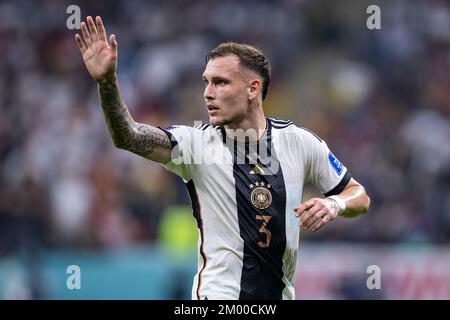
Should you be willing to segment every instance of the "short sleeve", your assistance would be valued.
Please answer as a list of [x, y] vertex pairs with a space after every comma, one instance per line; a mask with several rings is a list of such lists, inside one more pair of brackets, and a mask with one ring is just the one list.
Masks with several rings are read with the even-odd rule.
[[196, 130], [192, 127], [184, 126], [172, 126], [165, 128], [159, 128], [167, 134], [171, 141], [172, 145], [171, 159], [169, 162], [162, 164], [167, 170], [174, 173], [182, 178], [187, 183], [191, 178], [191, 167], [193, 163], [193, 151], [194, 135], [196, 134]]
[[347, 169], [330, 150], [325, 141], [322, 140], [317, 137], [311, 135], [311, 136], [308, 142], [308, 162], [307, 175], [309, 179], [318, 189], [321, 193], [327, 196], [338, 194], [343, 190], [350, 180], [351, 176]]

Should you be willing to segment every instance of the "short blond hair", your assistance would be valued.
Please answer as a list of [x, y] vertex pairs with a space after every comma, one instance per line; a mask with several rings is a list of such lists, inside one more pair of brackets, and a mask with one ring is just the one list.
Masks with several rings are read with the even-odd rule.
[[232, 42], [226, 42], [220, 44], [209, 53], [206, 56], [206, 63], [211, 60], [218, 57], [223, 57], [232, 54], [237, 56], [241, 65], [255, 72], [262, 77], [263, 81], [262, 86], [262, 97], [264, 101], [267, 94], [271, 78], [271, 69], [269, 61], [260, 49], [250, 45]]

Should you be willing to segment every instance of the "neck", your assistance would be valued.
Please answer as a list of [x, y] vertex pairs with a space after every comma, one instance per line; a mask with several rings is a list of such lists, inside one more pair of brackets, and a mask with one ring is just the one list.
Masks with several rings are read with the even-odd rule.
[[243, 142], [247, 141], [252, 142], [258, 141], [265, 133], [267, 124], [265, 116], [261, 108], [258, 108], [257, 111], [252, 114], [249, 114], [237, 123], [231, 123], [224, 126], [226, 132], [228, 136], [238, 141]]

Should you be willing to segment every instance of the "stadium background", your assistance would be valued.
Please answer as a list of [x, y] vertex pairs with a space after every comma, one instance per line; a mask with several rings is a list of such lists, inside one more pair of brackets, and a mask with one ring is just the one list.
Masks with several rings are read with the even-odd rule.
[[[204, 66], [204, 55], [221, 41], [243, 41], [259, 46], [272, 61], [273, 79], [265, 107], [267, 115], [291, 120], [313, 130], [326, 140], [338, 157], [367, 189], [373, 202], [369, 214], [354, 220], [339, 219], [316, 233], [302, 232], [296, 285], [298, 298], [325, 299], [367, 298], [372, 299], [450, 299], [450, 77], [450, 11], [447, 1], [312, 1], [302, 0], [266, 1], [20, 1], [0, 1], [0, 299], [189, 299], [193, 273], [196, 269], [196, 229], [182, 181], [159, 166], [113, 146], [102, 117], [95, 84], [86, 71], [73, 38], [75, 31], [66, 28], [66, 8], [73, 3], [80, 7], [83, 19], [88, 15], [102, 15], [108, 34], [114, 33], [119, 43], [119, 77], [124, 97], [135, 120], [159, 125], [192, 124], [196, 120], [208, 121], [202, 99], [201, 73]], [[381, 30], [368, 30], [366, 7], [377, 3], [381, 9]], [[366, 284], [368, 265], [378, 265], [381, 270], [381, 290], [368, 290]], [[66, 286], [68, 265], [78, 265], [81, 270], [81, 290], [69, 290]], [[308, 186], [304, 199], [317, 194]]]

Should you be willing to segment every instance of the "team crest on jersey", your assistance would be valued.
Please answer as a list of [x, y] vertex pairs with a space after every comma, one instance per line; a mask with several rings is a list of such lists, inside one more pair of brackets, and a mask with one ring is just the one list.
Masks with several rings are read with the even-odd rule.
[[341, 174], [343, 170], [343, 166], [341, 162], [334, 156], [332, 152], [329, 152], [328, 157], [328, 159], [332, 167], [339, 176]]
[[256, 182], [255, 185], [251, 184], [250, 188], [254, 190], [251, 192], [250, 199], [253, 206], [258, 209], [265, 209], [267, 208], [271, 205], [272, 201], [272, 195], [270, 191], [271, 186], [269, 185], [271, 184], [265, 184], [264, 182], [258, 183], [260, 182]]

